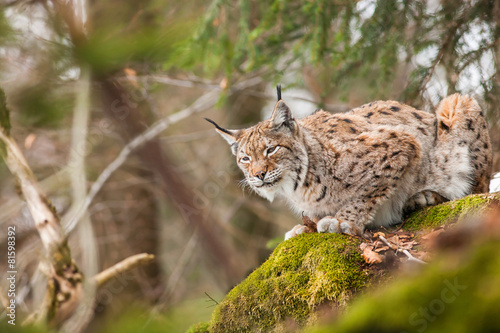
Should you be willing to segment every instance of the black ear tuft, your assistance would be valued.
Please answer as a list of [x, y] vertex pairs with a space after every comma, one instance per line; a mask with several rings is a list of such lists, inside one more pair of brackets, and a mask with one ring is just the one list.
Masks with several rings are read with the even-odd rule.
[[225, 129], [221, 127], [212, 120], [207, 118], [203, 118], [212, 124], [216, 127], [216, 132], [218, 132], [228, 143], [231, 147], [231, 150], [234, 155], [236, 155], [238, 146], [238, 140], [241, 134], [242, 130], [231, 130]]
[[203, 117], [205, 118], [204, 119], [214, 125], [218, 130], [227, 134], [232, 135], [232, 133], [226, 129], [225, 129], [221, 127], [212, 120], [208, 118]]
[[280, 101], [282, 99], [281, 94], [281, 84], [279, 84], [275, 87], [277, 88], [277, 93], [278, 101]]

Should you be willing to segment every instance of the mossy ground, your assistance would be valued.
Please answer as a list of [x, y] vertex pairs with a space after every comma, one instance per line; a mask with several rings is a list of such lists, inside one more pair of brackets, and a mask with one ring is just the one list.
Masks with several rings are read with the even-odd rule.
[[268, 260], [231, 291], [216, 309], [212, 318], [210, 332], [268, 332], [281, 322], [292, 319], [300, 326], [310, 321], [312, 312], [320, 305], [329, 302], [334, 306], [345, 305], [355, 292], [365, 287], [369, 280], [369, 273], [364, 268], [364, 262], [358, 251], [359, 240], [349, 236], [332, 234], [304, 234], [279, 244]]
[[[192, 327], [189, 332], [195, 333], [208, 332], [252, 332], [287, 331], [283, 323], [291, 320], [300, 326], [308, 326], [314, 322], [314, 311], [322, 304], [328, 303], [332, 308], [345, 306], [355, 293], [370, 284], [372, 275], [364, 263], [359, 248], [360, 240], [350, 236], [334, 234], [304, 234], [282, 243], [278, 246], [268, 260], [231, 291], [215, 310], [210, 323], [203, 323]], [[410, 318], [416, 312], [419, 317], [419, 308], [411, 304], [430, 304], [446, 286], [446, 280], [453, 284], [455, 276], [463, 276], [463, 281], [475, 282], [469, 279], [468, 274], [480, 269], [477, 265], [482, 259], [478, 257], [478, 262], [473, 262], [469, 265], [450, 267], [442, 272], [439, 263], [425, 271], [427, 275], [411, 281], [422, 281], [417, 283], [407, 282], [388, 290], [386, 294], [369, 297], [347, 313], [345, 320], [340, 321], [334, 326], [316, 332], [329, 332], [333, 329], [343, 331], [397, 331], [393, 327], [409, 328]], [[485, 208], [492, 200], [500, 200], [500, 193], [491, 194], [471, 195], [464, 198], [421, 210], [410, 215], [402, 228], [410, 232], [433, 228], [458, 221]], [[497, 279], [500, 275], [497, 265], [488, 268], [490, 272], [498, 272]], [[499, 283], [493, 275], [485, 278], [490, 285], [494, 280]], [[379, 308], [379, 303], [387, 297], [395, 302], [383, 302], [384, 306]], [[498, 292], [494, 298], [500, 302], [500, 289], [495, 287]], [[422, 318], [413, 318], [422, 326]], [[409, 331], [418, 331], [414, 324]], [[377, 316], [381, 316], [381, 323], [377, 324]], [[460, 320], [460, 312], [458, 314], [456, 320]]]
[[349, 332], [500, 332], [499, 308], [500, 302], [500, 241], [492, 240], [479, 244], [474, 244], [464, 251], [451, 251], [441, 254], [418, 274], [410, 276], [401, 276], [389, 285], [354, 301], [347, 312], [334, 323], [306, 331], [310, 333]]
[[476, 213], [487, 206], [487, 204], [493, 200], [500, 200], [500, 193], [493, 193], [491, 194], [482, 194], [470, 195], [466, 197], [452, 201], [447, 202], [440, 205], [428, 207], [413, 213], [406, 219], [404, 224], [403, 229], [410, 231], [417, 231], [425, 229], [433, 228], [455, 222], [464, 218], [465, 217]]

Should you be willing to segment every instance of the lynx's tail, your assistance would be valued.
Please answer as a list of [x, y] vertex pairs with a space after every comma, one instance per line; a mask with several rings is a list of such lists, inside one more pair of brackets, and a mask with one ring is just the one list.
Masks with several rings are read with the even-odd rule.
[[[468, 177], [472, 182], [471, 193], [477, 193], [488, 192], [492, 166], [492, 149], [486, 121], [479, 105], [475, 99], [467, 95], [454, 94], [445, 98], [440, 104], [436, 112], [437, 121], [438, 139], [443, 147], [447, 149], [449, 153], [460, 150], [460, 147], [468, 147], [468, 158], [471, 171]], [[458, 156], [458, 152], [454, 155]]]

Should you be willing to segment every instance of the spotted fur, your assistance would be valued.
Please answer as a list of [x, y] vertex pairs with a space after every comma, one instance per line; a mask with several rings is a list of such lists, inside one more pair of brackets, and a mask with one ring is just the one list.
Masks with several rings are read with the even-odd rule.
[[[435, 115], [394, 101], [378, 101], [367, 104], [343, 114], [330, 114], [321, 110], [301, 120], [295, 120], [289, 108], [283, 100], [279, 100], [270, 119], [261, 122], [250, 128], [239, 130], [226, 130], [215, 124], [217, 132], [229, 143], [248, 184], [255, 192], [271, 201], [278, 197], [284, 198], [296, 212], [310, 217], [318, 222], [317, 227], [319, 232], [342, 232], [352, 234], [361, 234], [367, 226], [388, 226], [400, 222], [403, 211], [462, 197], [468, 194], [487, 191], [491, 175], [492, 157], [491, 146], [486, 123], [479, 106], [472, 97], [455, 94], [442, 101]], [[299, 225], [286, 234], [287, 239], [304, 231], [304, 227]]]

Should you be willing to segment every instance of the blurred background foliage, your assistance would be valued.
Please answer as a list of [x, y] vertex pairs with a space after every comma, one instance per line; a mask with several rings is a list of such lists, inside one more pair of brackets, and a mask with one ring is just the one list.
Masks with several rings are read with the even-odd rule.
[[[432, 112], [443, 97], [454, 92], [474, 94], [488, 115], [495, 152], [495, 172], [500, 169], [498, 120], [500, 113], [500, 2], [491, 0], [463, 1], [440, 0], [416, 1], [397, 0], [379, 1], [310, 1], [200, 0], [96, 1], [5, 0], [0, 10], [0, 82], [11, 111], [12, 134], [22, 148], [30, 165], [61, 215], [68, 213], [73, 202], [71, 174], [76, 169], [71, 158], [73, 133], [88, 127], [84, 164], [88, 188], [128, 142], [159, 120], [186, 109], [201, 96], [216, 92], [216, 100], [206, 104], [203, 114], [228, 127], [250, 126], [270, 112], [275, 99], [274, 84], [283, 83], [283, 96], [297, 116], [307, 115], [320, 106], [331, 112], [345, 111], [375, 99], [395, 99]], [[237, 187], [241, 176], [226, 145], [198, 113], [172, 124], [160, 136], [143, 144], [107, 181], [88, 209], [94, 235], [85, 237], [78, 227], [68, 236], [75, 258], [80, 265], [91, 260], [100, 271], [129, 256], [143, 251], [158, 255], [155, 264], [135, 270], [97, 292], [93, 320], [80, 327], [90, 332], [107, 331], [117, 315], [130, 318], [125, 309], [135, 303], [148, 316], [180, 331], [193, 323], [208, 319], [211, 297], [216, 300], [270, 255], [265, 243], [282, 235], [299, 220], [282, 204], [271, 204]], [[38, 308], [45, 284], [37, 265], [43, 252], [29, 213], [3, 163], [0, 167], [0, 217], [1, 231], [13, 224], [18, 227], [19, 315], [21, 319]], [[72, 124], [85, 79], [92, 85], [87, 104], [90, 117], [88, 124]], [[88, 258], [88, 237], [97, 243], [97, 256]], [[6, 249], [4, 237], [0, 238], [0, 248]]]

